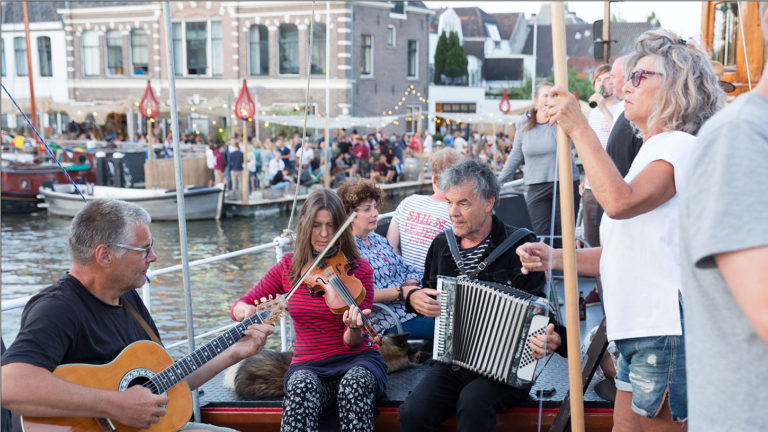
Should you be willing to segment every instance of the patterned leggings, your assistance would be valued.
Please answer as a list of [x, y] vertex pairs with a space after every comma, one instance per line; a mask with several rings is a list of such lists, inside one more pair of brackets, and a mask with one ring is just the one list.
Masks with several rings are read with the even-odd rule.
[[373, 374], [363, 367], [357, 366], [348, 370], [342, 378], [320, 378], [313, 372], [306, 370], [297, 371], [291, 375], [286, 386], [287, 390], [283, 403], [283, 414], [281, 424], [281, 432], [305, 432], [318, 430], [318, 417], [321, 411], [332, 405], [336, 399], [339, 407], [339, 421], [342, 432], [365, 431], [373, 431], [374, 405], [376, 390], [376, 384]]

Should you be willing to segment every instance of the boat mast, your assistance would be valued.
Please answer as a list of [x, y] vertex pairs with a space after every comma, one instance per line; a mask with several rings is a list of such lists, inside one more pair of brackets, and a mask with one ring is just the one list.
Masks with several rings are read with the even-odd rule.
[[[179, 140], [178, 111], [176, 98], [175, 75], [175, 69], [172, 39], [172, 29], [170, 7], [169, 1], [167, 0], [163, 4], [163, 12], [165, 16], [166, 49], [167, 71], [169, 79], [169, 93], [171, 108], [171, 122], [173, 145], [174, 150], [173, 155], [174, 161], [179, 231], [179, 238], [181, 254], [185, 309], [185, 315], [189, 352], [195, 352], [195, 341], [193, 324], [188, 249], [185, 210], [184, 186], [182, 176], [181, 152]], [[194, 412], [194, 418], [196, 422], [200, 422], [199, 395], [195, 389], [192, 393]]]
[[[558, 124], [557, 131], [559, 178], [560, 197], [564, 283], [566, 314], [567, 345], [571, 418], [571, 431], [584, 432], [584, 414], [580, 343], [578, 308], [578, 289], [576, 273], [574, 202], [573, 194], [567, 192], [572, 190], [573, 186], [571, 162], [570, 141], [565, 131]], [[564, 18], [564, 6], [562, 2], [551, 1], [553, 57], [555, 85], [568, 89], [568, 78], [566, 60], [566, 40]]]
[[33, 79], [33, 72], [31, 60], [31, 49], [29, 31], [29, 17], [28, 2], [23, 0], [22, 4], [23, 20], [25, 35], [26, 50], [27, 70], [30, 92], [31, 121], [32, 121], [33, 128], [37, 130], [37, 123], [35, 99]]

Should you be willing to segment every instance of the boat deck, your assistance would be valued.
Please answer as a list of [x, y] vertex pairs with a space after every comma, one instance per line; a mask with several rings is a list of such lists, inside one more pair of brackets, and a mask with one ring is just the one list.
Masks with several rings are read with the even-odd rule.
[[[200, 391], [200, 403], [203, 421], [234, 427], [241, 430], [278, 430], [282, 399], [256, 400], [242, 400], [233, 392], [222, 385], [223, 373], [203, 385]], [[542, 424], [551, 424], [563, 399], [568, 391], [568, 372], [566, 359], [554, 353], [548, 361], [540, 361], [537, 369], [538, 379], [531, 391], [529, 400], [499, 416], [498, 430], [504, 430], [512, 424], [520, 426], [520, 422], [525, 423], [520, 430], [536, 430], [534, 426], [538, 421], [540, 404], [542, 409]], [[379, 412], [376, 422], [376, 430], [397, 430], [396, 409], [429, 369], [428, 363], [418, 367], [407, 369], [390, 374], [385, 396], [377, 401]], [[596, 379], [592, 379], [584, 396], [585, 409], [586, 415], [592, 426], [589, 430], [610, 430], [613, 402], [602, 399], [595, 391]], [[600, 323], [604, 314], [600, 306], [589, 306], [587, 310], [587, 321], [580, 321], [580, 334], [583, 339], [588, 330]], [[586, 295], [594, 286], [594, 279], [580, 279], [579, 288]], [[538, 398], [536, 392], [554, 389], [554, 393]], [[563, 298], [562, 282], [555, 285], [561, 298]], [[452, 421], [446, 424], [442, 430], [451, 430]], [[560, 306], [561, 313], [564, 317], [564, 307]]]

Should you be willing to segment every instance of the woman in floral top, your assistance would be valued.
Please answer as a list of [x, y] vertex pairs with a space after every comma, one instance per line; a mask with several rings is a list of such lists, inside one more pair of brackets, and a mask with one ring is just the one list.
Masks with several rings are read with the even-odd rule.
[[[356, 211], [357, 215], [351, 226], [355, 242], [363, 259], [367, 260], [373, 269], [374, 281], [374, 301], [386, 305], [396, 314], [405, 332], [409, 332], [412, 338], [421, 339], [432, 339], [434, 334], [434, 319], [405, 312], [404, 299], [410, 290], [419, 288], [422, 272], [410, 265], [406, 264], [384, 237], [374, 232], [377, 225], [378, 212], [377, 208], [381, 200], [381, 190], [371, 181], [357, 178], [347, 181], [336, 190], [348, 213]], [[374, 308], [369, 318], [376, 331], [381, 334], [392, 334], [397, 332], [395, 319], [390, 313], [380, 308]]]

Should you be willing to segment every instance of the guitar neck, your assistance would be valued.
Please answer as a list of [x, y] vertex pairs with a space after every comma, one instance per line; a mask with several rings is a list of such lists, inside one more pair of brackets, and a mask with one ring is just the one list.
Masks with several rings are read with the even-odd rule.
[[231, 327], [226, 331], [212, 340], [176, 362], [171, 366], [154, 376], [145, 386], [149, 387], [155, 394], [160, 394], [165, 392], [231, 346], [243, 336], [245, 331], [250, 325], [264, 323], [259, 313], [255, 313], [241, 322]]

